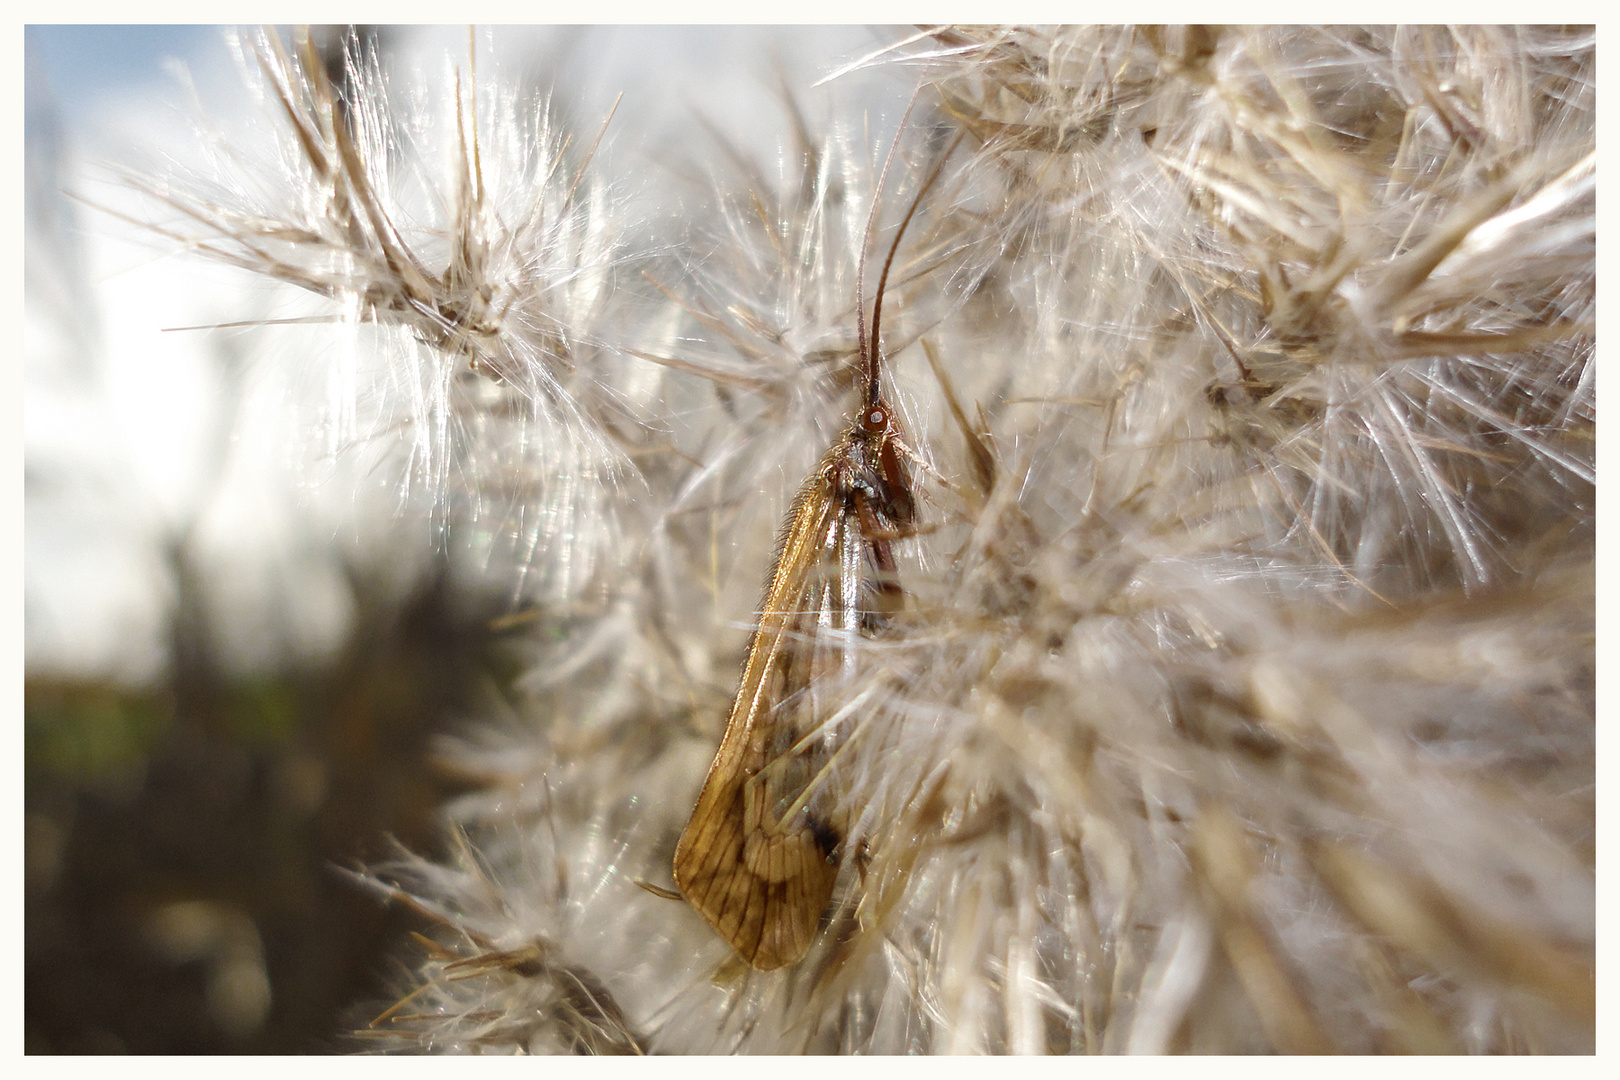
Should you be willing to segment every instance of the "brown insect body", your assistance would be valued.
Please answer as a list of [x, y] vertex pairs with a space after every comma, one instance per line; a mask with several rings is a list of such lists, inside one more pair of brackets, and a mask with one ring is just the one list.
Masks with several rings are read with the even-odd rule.
[[[906, 227], [948, 158], [949, 149], [919, 189], [897, 231], [878, 282], [869, 341], [860, 300], [864, 261], [857, 273], [857, 316], [864, 388], [861, 410], [800, 487], [784, 523], [736, 698], [717, 753], [676, 851], [673, 877], [684, 896], [747, 963], [769, 971], [801, 959], [810, 946], [838, 876], [844, 822], [829, 774], [844, 712], [829, 708], [839, 686], [847, 690], [856, 672], [857, 639], [878, 634], [903, 603], [892, 544], [914, 530], [915, 510], [903, 439], [893, 410], [881, 396], [879, 325], [888, 273]], [[877, 183], [880, 192], [898, 142], [898, 135]]]
[[888, 405], [878, 401], [847, 429], [800, 488], [778, 541], [776, 559], [725, 734], [675, 855], [675, 879], [685, 897], [751, 966], [767, 971], [799, 959], [809, 947], [837, 877], [842, 833], [830, 792], [816, 789], [837, 740], [820, 697], [853, 662], [854, 637], [878, 633], [902, 602], [891, 543], [911, 529], [915, 511], [903, 455], [897, 450], [898, 426]]

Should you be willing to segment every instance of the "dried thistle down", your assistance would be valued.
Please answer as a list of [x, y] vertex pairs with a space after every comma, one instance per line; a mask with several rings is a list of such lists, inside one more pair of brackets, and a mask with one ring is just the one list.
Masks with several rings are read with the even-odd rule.
[[[652, 267], [633, 327], [588, 283], [613, 272], [615, 228], [549, 169], [534, 227], [502, 228], [475, 190], [495, 124], [458, 127], [460, 195], [437, 263], [404, 242], [379, 162], [393, 122], [380, 84], [356, 95], [347, 136], [308, 62], [267, 64], [317, 212], [295, 231], [214, 215], [212, 253], [285, 279], [270, 243], [343, 254], [336, 271], [290, 275], [401, 331], [436, 382], [415, 421], [472, 432], [491, 456], [540, 443], [498, 499], [556, 521], [528, 564], [547, 581], [580, 581], [569, 551], [598, 546], [593, 604], [542, 609], [510, 715], [482, 724], [448, 752], [485, 789], [449, 809], [463, 844], [450, 866], [407, 856], [374, 872], [439, 924], [415, 997], [377, 1024], [384, 1045], [454, 1051], [1585, 1052], [1594, 1040], [1593, 594], [1595, 202], [1593, 34], [1537, 28], [941, 30], [916, 34], [868, 63], [923, 79], [939, 111], [905, 136], [914, 169], [943, 135], [965, 132], [970, 149], [928, 201], [890, 297], [897, 405], [923, 457], [921, 534], [900, 547], [900, 577], [915, 600], [893, 638], [867, 643], [838, 782], [850, 827], [833, 911], [805, 961], [772, 974], [745, 970], [692, 911], [635, 887], [660, 883], [723, 720], [773, 529], [791, 489], [849, 406], [854, 263], [877, 151], [857, 112], [820, 139], [785, 112], [784, 181], [745, 160], [716, 168], [713, 218], [692, 220], [683, 255]], [[473, 374], [511, 396], [520, 424], [491, 407], [454, 396]], [[474, 503], [494, 497], [488, 471], [458, 467], [438, 480]]]
[[329, 370], [298, 373], [322, 386], [320, 405], [304, 426], [320, 433], [310, 449], [390, 461], [405, 494], [505, 545], [483, 556], [525, 571], [514, 592], [556, 603], [588, 590], [612, 544], [605, 490], [626, 479], [620, 430], [635, 407], [603, 367], [613, 362], [599, 340], [602, 321], [613, 319], [613, 276], [623, 257], [624, 222], [613, 197], [591, 170], [595, 145], [559, 132], [545, 101], [457, 74], [443, 99], [412, 101], [392, 83], [378, 56], [349, 40], [328, 60], [303, 32], [289, 49], [275, 33], [263, 31], [239, 39], [245, 76], [256, 81], [274, 140], [267, 152], [228, 143], [215, 147], [216, 177], [179, 186], [135, 180], [182, 217], [156, 229], [214, 259], [300, 288], [331, 303], [294, 321], [341, 326]]

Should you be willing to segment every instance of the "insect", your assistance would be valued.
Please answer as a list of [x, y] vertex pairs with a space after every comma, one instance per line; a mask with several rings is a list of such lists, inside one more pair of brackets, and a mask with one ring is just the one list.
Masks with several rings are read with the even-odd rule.
[[[870, 339], [866, 333], [861, 297], [865, 255], [857, 272], [857, 320], [863, 380], [861, 405], [850, 423], [799, 488], [784, 522], [739, 686], [720, 746], [676, 850], [673, 876], [685, 898], [750, 966], [767, 971], [795, 962], [808, 951], [838, 876], [842, 837], [835, 801], [825, 781], [836, 746], [834, 728], [842, 713], [829, 717], [822, 701], [828, 677], [853, 672], [855, 638], [879, 633], [904, 603], [892, 544], [914, 531], [916, 509], [901, 428], [880, 386], [880, 324], [883, 293], [896, 251], [913, 214], [955, 147], [953, 143], [914, 197], [885, 260], [874, 301]], [[898, 144], [898, 135], [878, 179], [879, 193]], [[878, 205], [875, 198], [866, 234], [870, 234]]]

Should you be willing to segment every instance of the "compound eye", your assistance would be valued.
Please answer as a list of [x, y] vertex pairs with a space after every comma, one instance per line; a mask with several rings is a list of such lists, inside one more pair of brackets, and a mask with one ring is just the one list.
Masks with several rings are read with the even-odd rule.
[[869, 432], [879, 433], [886, 429], [890, 418], [888, 409], [883, 404], [874, 404], [866, 410], [863, 419], [864, 425]]

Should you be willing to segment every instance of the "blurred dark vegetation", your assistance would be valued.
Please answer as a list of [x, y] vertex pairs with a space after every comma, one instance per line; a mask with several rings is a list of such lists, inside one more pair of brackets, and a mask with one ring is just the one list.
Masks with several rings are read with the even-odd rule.
[[178, 604], [168, 685], [145, 693], [97, 683], [28, 679], [25, 688], [25, 1047], [28, 1053], [302, 1053], [343, 1049], [346, 1034], [369, 1019], [362, 1010], [391, 991], [389, 955], [415, 921], [362, 890], [335, 868], [386, 853], [389, 836], [420, 852], [436, 850], [435, 809], [454, 792], [454, 780], [434, 772], [430, 740], [466, 716], [484, 677], [489, 612], [469, 613], [440, 572], [407, 597], [379, 596], [354, 574], [358, 631], [322, 669], [245, 679], [224, 676], [189, 603]]
[[[203, 495], [168, 540], [168, 580], [152, 587], [172, 589], [168, 667], [159, 685], [147, 688], [28, 672], [25, 682], [25, 1050], [29, 1053], [312, 1053], [354, 1048], [347, 1036], [392, 999], [393, 952], [420, 918], [382, 903], [339, 871], [391, 851], [391, 838], [418, 852], [433, 853], [440, 839], [435, 813], [459, 782], [435, 770], [431, 740], [460, 726], [491, 685], [489, 621], [505, 609], [455, 586], [443, 557], [403, 596], [396, 577], [345, 566], [354, 613], [349, 640], [320, 666], [232, 675], [208, 622], [211, 583], [195, 555], [195, 524], [218, 488], [234, 421], [234, 406], [223, 411]], [[219, 376], [226, 400], [239, 393], [240, 359], [222, 342]], [[339, 71], [340, 30], [317, 35]], [[360, 27], [356, 47], [375, 50], [381, 36]], [[30, 214], [42, 213], [44, 192], [30, 191]]]

